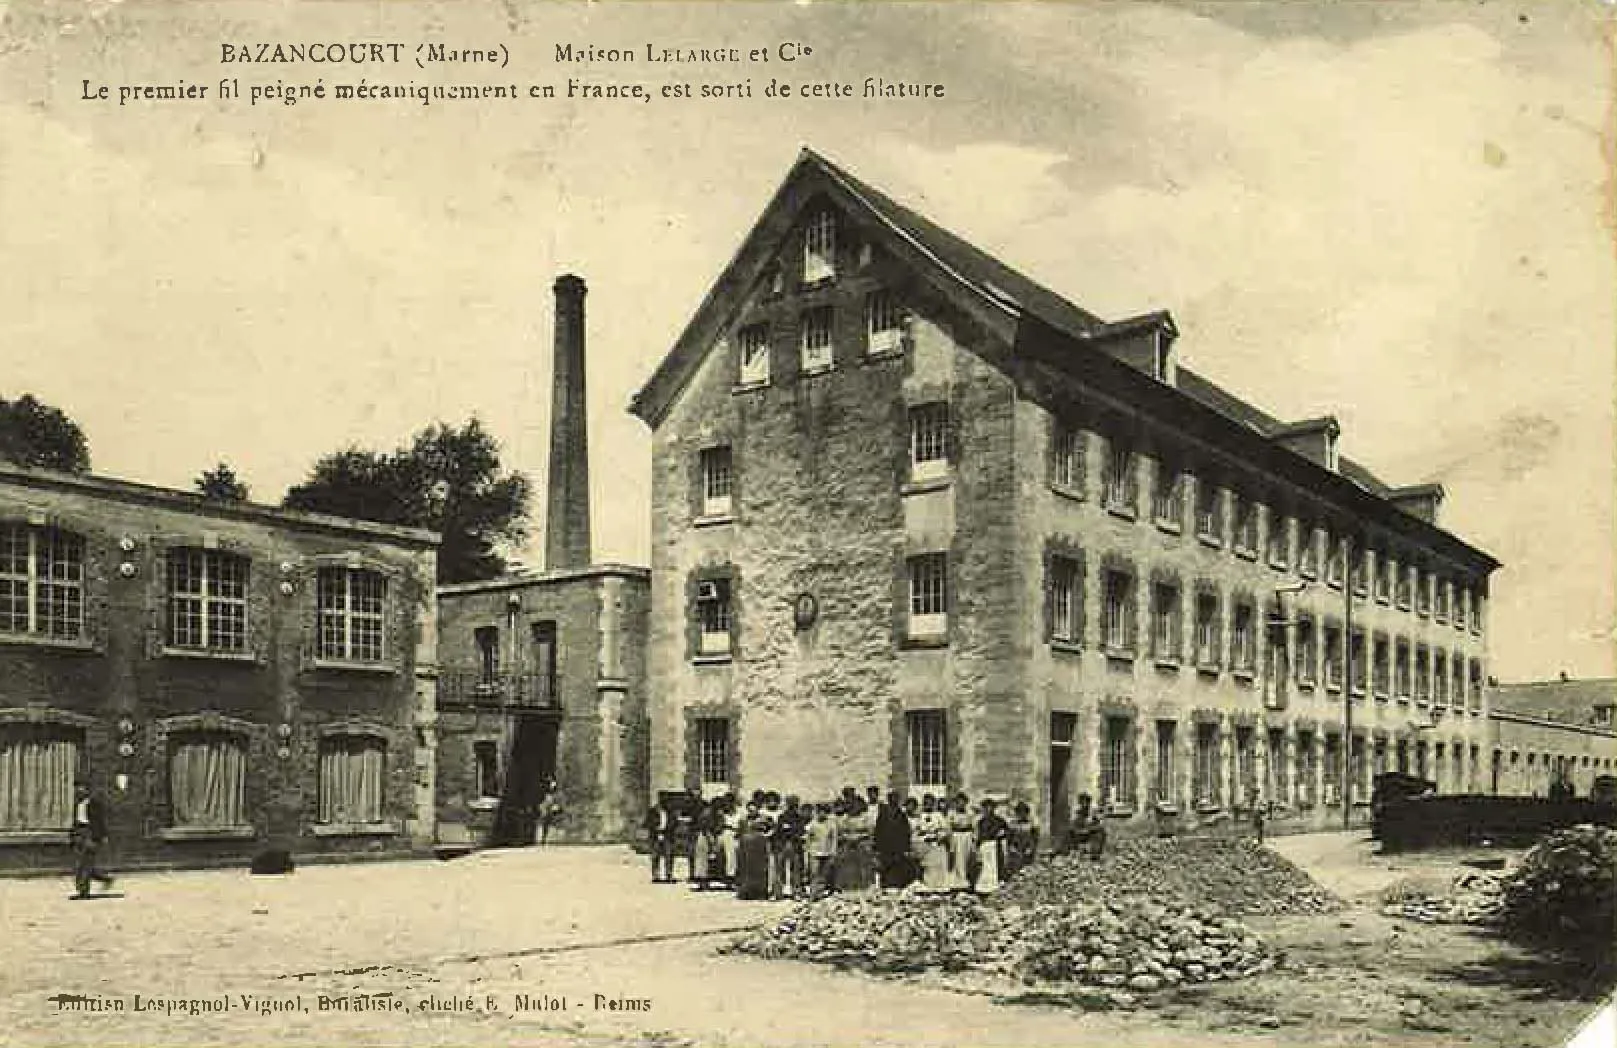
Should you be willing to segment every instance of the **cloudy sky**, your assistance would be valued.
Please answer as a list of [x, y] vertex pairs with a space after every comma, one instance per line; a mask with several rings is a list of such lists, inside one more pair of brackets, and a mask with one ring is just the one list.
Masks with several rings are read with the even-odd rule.
[[[1611, 10], [1600, 3], [1474, 3], [598, 4], [301, 2], [0, 4], [0, 394], [31, 392], [66, 409], [87, 431], [97, 472], [178, 487], [222, 457], [271, 503], [322, 453], [349, 443], [391, 448], [429, 421], [479, 415], [504, 443], [508, 462], [542, 482], [549, 390], [550, 280], [564, 270], [587, 277], [597, 557], [646, 561], [647, 435], [624, 411], [805, 143], [1103, 316], [1170, 308], [1189, 364], [1283, 418], [1336, 413], [1347, 451], [1394, 483], [1443, 482], [1446, 525], [1507, 563], [1495, 580], [1494, 665], [1502, 679], [1614, 673], [1614, 298]], [[348, 80], [377, 70], [304, 66], [220, 67], [219, 42], [310, 40], [509, 45], [509, 69], [381, 70], [383, 81], [563, 82], [568, 74], [649, 84], [846, 80], [874, 76], [946, 84], [944, 101], [517, 102], [230, 104], [85, 102], [81, 83], [190, 83]], [[560, 68], [554, 44], [773, 47], [807, 42], [814, 55], [791, 66]]]

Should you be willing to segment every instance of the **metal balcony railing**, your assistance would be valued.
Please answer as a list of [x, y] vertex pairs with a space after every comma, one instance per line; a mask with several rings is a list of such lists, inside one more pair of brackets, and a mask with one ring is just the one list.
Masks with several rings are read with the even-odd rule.
[[521, 673], [488, 674], [480, 668], [442, 667], [439, 674], [438, 693], [440, 705], [472, 705], [543, 709], [559, 707], [559, 697], [554, 676], [549, 674]]

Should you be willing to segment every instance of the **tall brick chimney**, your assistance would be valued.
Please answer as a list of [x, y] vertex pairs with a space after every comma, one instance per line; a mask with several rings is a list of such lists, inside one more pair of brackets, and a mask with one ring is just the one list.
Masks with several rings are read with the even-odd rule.
[[585, 345], [585, 281], [569, 273], [555, 280], [554, 352], [549, 471], [547, 481], [546, 536], [546, 570], [558, 570], [585, 567], [591, 563], [590, 509], [586, 406]]

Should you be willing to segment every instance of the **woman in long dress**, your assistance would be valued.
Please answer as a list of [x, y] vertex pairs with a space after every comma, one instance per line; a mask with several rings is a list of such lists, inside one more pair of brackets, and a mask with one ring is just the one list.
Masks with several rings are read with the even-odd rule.
[[743, 818], [743, 814], [734, 796], [728, 794], [723, 800], [720, 815], [718, 842], [723, 869], [719, 876], [733, 887], [737, 872], [740, 829]]
[[838, 830], [838, 856], [836, 882], [838, 891], [857, 891], [869, 888], [874, 882], [873, 818], [862, 799], [855, 796], [844, 802], [844, 810]]
[[1009, 833], [1009, 827], [1003, 818], [997, 814], [995, 801], [986, 798], [981, 804], [982, 816], [977, 820], [976, 837], [978, 868], [973, 887], [978, 894], [991, 894], [999, 889], [1001, 881], [1000, 871], [1003, 867], [1005, 841]]
[[715, 856], [717, 814], [712, 803], [704, 803], [698, 807], [693, 821], [691, 847], [691, 880], [695, 890], [706, 890], [713, 878], [716, 865]]
[[773, 828], [773, 820], [764, 814], [755, 803], [749, 803], [740, 825], [735, 883], [737, 897], [741, 899], [766, 899], [769, 895], [769, 835]]
[[972, 882], [971, 873], [976, 847], [976, 824], [969, 810], [969, 800], [963, 792], [954, 799], [953, 808], [948, 817], [949, 843], [949, 864], [946, 886], [950, 891], [968, 890]]
[[918, 829], [920, 845], [922, 884], [921, 891], [950, 891], [949, 874], [950, 866], [948, 845], [949, 835], [949, 817], [941, 810], [938, 798], [926, 793], [922, 800]]

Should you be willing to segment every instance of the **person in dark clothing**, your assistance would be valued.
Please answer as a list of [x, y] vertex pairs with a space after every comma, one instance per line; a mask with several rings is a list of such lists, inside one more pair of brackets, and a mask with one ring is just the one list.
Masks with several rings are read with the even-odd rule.
[[100, 882], [105, 888], [110, 888], [114, 878], [97, 866], [97, 855], [107, 836], [105, 808], [101, 799], [93, 793], [87, 785], [81, 783], [76, 787], [72, 834], [76, 858], [74, 879], [77, 898], [89, 898], [91, 880]]
[[1079, 853], [1098, 861], [1103, 855], [1106, 839], [1106, 830], [1097, 813], [1093, 809], [1089, 794], [1080, 794], [1077, 800], [1077, 809], [1071, 821], [1062, 851], [1068, 853]]
[[901, 888], [910, 883], [910, 854], [912, 842], [912, 824], [897, 792], [890, 792], [886, 801], [879, 806], [874, 829], [874, 845], [878, 860], [881, 886], [885, 888]]
[[649, 846], [653, 883], [671, 883], [673, 878], [674, 841], [675, 819], [665, 800], [648, 809], [644, 822]]

